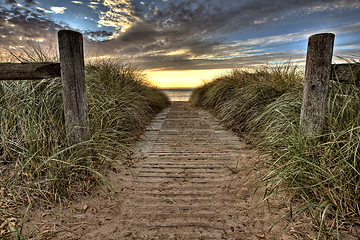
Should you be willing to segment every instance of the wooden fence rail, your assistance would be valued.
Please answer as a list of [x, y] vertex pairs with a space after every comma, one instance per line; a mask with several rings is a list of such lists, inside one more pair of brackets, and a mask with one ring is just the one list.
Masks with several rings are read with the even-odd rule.
[[43, 79], [61, 76], [63, 101], [66, 131], [69, 145], [77, 144], [83, 141], [89, 140], [90, 136], [89, 124], [86, 94], [86, 85], [84, 64], [83, 43], [83, 38], [81, 34], [77, 32], [66, 30], [60, 30], [58, 34], [59, 53], [60, 57], [60, 63], [50, 63], [46, 62], [36, 63], [0, 63], [0, 80], [28, 80]]
[[0, 63], [0, 80], [24, 80], [22, 79], [30, 80], [36, 80], [49, 78], [56, 77], [61, 77], [60, 68], [60, 63], [44, 62], [39, 63]]
[[337, 81], [344, 82], [354, 83], [359, 86], [360, 80], [360, 63], [353, 63], [351, 64], [332, 64], [331, 67], [331, 76], [330, 78]]

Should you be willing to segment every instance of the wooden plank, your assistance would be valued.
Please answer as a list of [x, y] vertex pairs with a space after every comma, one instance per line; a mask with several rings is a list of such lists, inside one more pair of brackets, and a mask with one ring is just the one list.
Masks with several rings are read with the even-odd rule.
[[83, 43], [83, 38], [81, 34], [77, 32], [66, 30], [62, 30], [58, 32], [59, 52], [60, 56], [61, 76], [63, 91], [63, 100], [65, 120], [67, 137], [68, 137], [68, 143], [71, 145], [79, 143], [83, 141], [89, 140], [90, 136], [89, 124], [86, 94], [86, 85], [84, 64]]
[[55, 77], [60, 77], [60, 63], [46, 62], [38, 62], [36, 63], [0, 63], [0, 80], [30, 80], [43, 79]]
[[323, 130], [325, 120], [326, 104], [328, 93], [331, 70], [331, 65], [335, 35], [330, 33], [323, 33], [310, 36], [308, 43], [304, 84], [304, 88], [300, 120], [300, 121], [304, 136], [315, 136], [321, 134]]
[[332, 64], [331, 78], [332, 80], [336, 80], [342, 82], [354, 82], [359, 83], [360, 81], [360, 63], [354, 63], [350, 64]]

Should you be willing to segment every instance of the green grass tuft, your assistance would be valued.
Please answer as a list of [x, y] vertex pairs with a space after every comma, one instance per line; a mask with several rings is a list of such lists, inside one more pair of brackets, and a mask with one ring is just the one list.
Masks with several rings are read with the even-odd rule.
[[342, 234], [341, 230], [346, 229], [354, 235], [360, 234], [359, 230], [360, 206], [360, 91], [357, 86], [349, 84], [344, 85], [335, 81], [331, 81], [326, 120], [325, 133], [320, 137], [322, 141], [314, 141], [302, 136], [299, 122], [302, 98], [302, 87], [303, 74], [290, 65], [273, 69], [259, 70], [253, 73], [236, 70], [231, 74], [217, 79], [195, 90], [190, 100], [193, 105], [213, 110], [227, 127], [239, 133], [248, 133], [271, 159], [268, 169], [261, 182], [267, 187], [266, 199], [283, 190], [290, 192], [296, 200], [301, 199], [304, 204], [294, 213], [307, 209], [318, 229], [319, 237], [329, 239], [336, 238], [341, 240]]
[[140, 71], [131, 66], [125, 66], [116, 62], [104, 61], [86, 65], [87, 95], [91, 136], [90, 141], [79, 143], [84, 147], [71, 146], [67, 148], [63, 112], [61, 79], [57, 78], [37, 81], [0, 81], [0, 188], [1, 222], [16, 215], [17, 208], [43, 202], [47, 204], [65, 201], [75, 195], [90, 191], [96, 186], [109, 187], [100, 173], [112, 159], [125, 159], [131, 152], [131, 145], [139, 139], [147, 124], [154, 115], [170, 104], [169, 100], [163, 92], [151, 85]]

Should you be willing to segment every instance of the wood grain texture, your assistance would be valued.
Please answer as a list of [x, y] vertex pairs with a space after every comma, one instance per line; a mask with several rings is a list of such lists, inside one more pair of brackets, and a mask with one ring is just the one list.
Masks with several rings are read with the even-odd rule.
[[360, 64], [358, 63], [354, 63], [350, 64], [332, 64], [331, 73], [331, 78], [332, 80], [336, 80], [342, 82], [347, 82], [359, 84], [360, 80]]
[[307, 136], [312, 136], [321, 134], [324, 126], [326, 108], [331, 70], [331, 65], [335, 35], [330, 33], [323, 33], [310, 36], [308, 43], [306, 62], [303, 97], [300, 120], [303, 133]]
[[60, 77], [61, 73], [60, 72], [60, 63], [46, 62], [40, 62], [38, 63], [0, 63], [0, 80], [34, 80], [50, 78], [56, 77]]
[[88, 140], [90, 137], [89, 124], [86, 94], [86, 85], [84, 64], [83, 43], [83, 39], [81, 34], [73, 31], [66, 30], [62, 30], [58, 32], [59, 47], [61, 70], [61, 75], [63, 91], [63, 102], [67, 136], [70, 145], [76, 144], [80, 142]]

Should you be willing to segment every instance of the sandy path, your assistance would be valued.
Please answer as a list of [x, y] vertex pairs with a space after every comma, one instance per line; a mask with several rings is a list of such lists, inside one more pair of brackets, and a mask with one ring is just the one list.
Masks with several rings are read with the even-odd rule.
[[[158, 237], [162, 239], [172, 238], [185, 239], [220, 239], [236, 232], [241, 233], [246, 224], [237, 225], [235, 220], [237, 214], [234, 205], [236, 201], [228, 185], [234, 176], [229, 168], [236, 169], [238, 162], [244, 162], [249, 160], [249, 151], [244, 143], [239, 142], [237, 137], [230, 133], [222, 130], [214, 119], [204, 112], [200, 112], [190, 108], [187, 103], [175, 102], [173, 107], [165, 111], [154, 120], [147, 133], [148, 143], [139, 147], [139, 151], [145, 158], [135, 166], [134, 174], [136, 181], [136, 191], [131, 194], [125, 203], [123, 211], [124, 217], [123, 225], [134, 238], [153, 238]], [[238, 170], [244, 169], [241, 163], [239, 163]], [[137, 226], [138, 230], [134, 232], [132, 226]]]
[[269, 229], [287, 210], [285, 198], [274, 201], [270, 213], [265, 203], [261, 203], [262, 191], [253, 194], [260, 175], [255, 169], [259, 160], [257, 154], [231, 132], [224, 130], [212, 116], [204, 111], [192, 108], [185, 102], [174, 102], [173, 106], [163, 111], [153, 120], [146, 133], [147, 142], [139, 142], [131, 174], [120, 166], [108, 175], [120, 200], [113, 201], [90, 197], [73, 204], [73, 210], [64, 210], [59, 214], [33, 214], [34, 226], [45, 228], [54, 234], [55, 239], [218, 239], [310, 239], [297, 228], [304, 229], [301, 224], [294, 224], [282, 231], [285, 223], [281, 222], [268, 234]]

